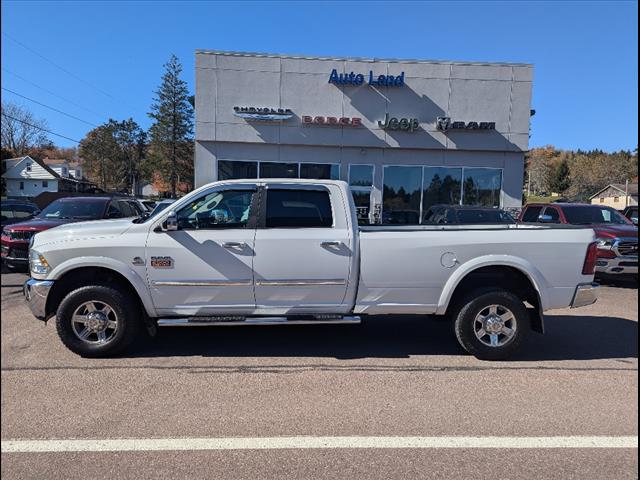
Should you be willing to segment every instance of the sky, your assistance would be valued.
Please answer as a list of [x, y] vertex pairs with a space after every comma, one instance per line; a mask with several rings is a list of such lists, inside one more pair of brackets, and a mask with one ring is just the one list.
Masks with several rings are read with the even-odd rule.
[[[634, 150], [638, 143], [638, 2], [605, 2], [525, 2], [366, 2], [273, 2], [71, 1], [1, 1], [1, 80], [3, 101], [13, 101], [29, 108], [39, 118], [45, 119], [51, 131], [79, 141], [89, 130], [111, 118], [120, 120], [131, 117], [145, 129], [150, 126], [149, 108], [163, 72], [163, 65], [173, 52], [184, 65], [183, 77], [194, 93], [194, 53], [196, 49], [224, 50], [320, 56], [399, 58], [411, 59], [533, 63], [534, 71], [532, 108], [537, 111], [532, 120], [530, 147], [553, 145], [562, 149]], [[73, 141], [50, 135], [58, 146], [75, 146]]]

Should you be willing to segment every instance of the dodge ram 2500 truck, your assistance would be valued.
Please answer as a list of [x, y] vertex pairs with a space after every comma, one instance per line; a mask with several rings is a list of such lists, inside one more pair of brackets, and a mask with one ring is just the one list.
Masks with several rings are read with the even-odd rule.
[[61, 226], [36, 234], [29, 250], [31, 276], [23, 290], [33, 314], [43, 321], [55, 315], [59, 337], [70, 350], [84, 356], [109, 356], [127, 347], [140, 330], [154, 334], [159, 326], [173, 326], [353, 323], [365, 315], [407, 314], [444, 315], [450, 318], [458, 340], [465, 350], [482, 359], [504, 359], [516, 350], [530, 329], [542, 333], [544, 310], [589, 305], [596, 301], [598, 289], [593, 280], [597, 251], [593, 229], [547, 225], [384, 226], [358, 227], [354, 202], [347, 184], [341, 181], [271, 179], [215, 182], [192, 192], [155, 217], [84, 222]]

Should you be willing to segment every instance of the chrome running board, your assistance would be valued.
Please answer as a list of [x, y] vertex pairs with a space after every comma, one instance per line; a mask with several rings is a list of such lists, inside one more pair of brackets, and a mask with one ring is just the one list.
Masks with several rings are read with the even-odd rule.
[[330, 324], [357, 324], [361, 323], [361, 317], [357, 316], [338, 316], [320, 315], [316, 318], [282, 317], [233, 317], [229, 316], [219, 317], [212, 316], [206, 317], [161, 318], [157, 321], [157, 325], [162, 327], [204, 326], [229, 326], [252, 325], [307, 325]]

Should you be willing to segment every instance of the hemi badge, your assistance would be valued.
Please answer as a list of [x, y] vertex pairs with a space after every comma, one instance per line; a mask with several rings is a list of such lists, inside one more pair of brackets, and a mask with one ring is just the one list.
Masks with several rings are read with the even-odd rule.
[[132, 264], [136, 266], [144, 266], [145, 264], [145, 260], [140, 257], [134, 257], [132, 261]]

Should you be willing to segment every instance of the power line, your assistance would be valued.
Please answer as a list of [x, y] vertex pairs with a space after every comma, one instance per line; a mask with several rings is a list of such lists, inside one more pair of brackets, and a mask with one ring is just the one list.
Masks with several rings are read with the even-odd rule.
[[43, 106], [56, 112], [64, 115], [76, 120], [98, 128], [98, 125], [79, 118], [50, 106], [47, 105], [35, 100], [13, 91], [4, 87], [1, 89], [30, 101], [39, 105]]
[[59, 95], [31, 81], [9, 70], [2, 66], [2, 70], [41, 90], [51, 95], [69, 103], [88, 112], [100, 117], [104, 116], [100, 114], [77, 103], [73, 101]]
[[39, 53], [11, 36], [5, 32], [2, 32], [2, 34], [20, 46], [38, 56], [70, 76], [83, 83], [91, 87], [110, 98], [114, 100], [118, 100], [107, 92], [81, 78]]
[[2, 111], [2, 115], [5, 117], [29, 126], [56, 136], [72, 141], [79, 144], [81, 142], [76, 140], [54, 132], [35, 125], [29, 123], [22, 120], [18, 119], [3, 112]]

